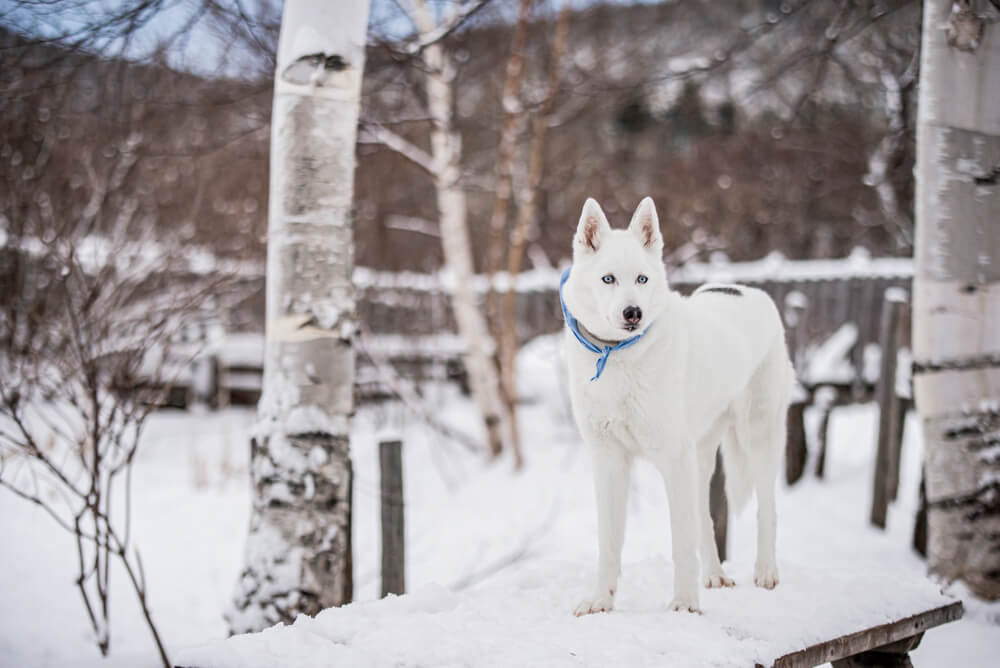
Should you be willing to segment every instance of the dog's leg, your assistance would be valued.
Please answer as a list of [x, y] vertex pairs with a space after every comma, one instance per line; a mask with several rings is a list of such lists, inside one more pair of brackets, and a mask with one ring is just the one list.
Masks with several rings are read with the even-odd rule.
[[710, 484], [715, 468], [717, 444], [703, 443], [698, 446], [698, 465], [699, 487], [697, 493], [697, 506], [700, 529], [700, 557], [702, 573], [702, 581], [707, 588], [734, 586], [734, 581], [726, 576], [720, 561], [714, 533], [714, 526], [710, 510]]
[[758, 525], [757, 556], [754, 574], [755, 585], [772, 590], [779, 582], [776, 560], [776, 519], [775, 486], [781, 450], [784, 446], [786, 429], [784, 415], [770, 419], [770, 424], [761, 425], [753, 435], [759, 445], [765, 446], [766, 452], [755, 453], [750, 460], [758, 507], [757, 519]]
[[668, 497], [671, 526], [672, 557], [674, 562], [674, 596], [668, 607], [674, 611], [699, 612], [697, 545], [698, 474], [694, 442], [683, 445], [679, 455], [675, 457], [659, 457], [655, 463], [663, 476]]
[[621, 553], [624, 538], [626, 507], [631, 465], [631, 459], [626, 452], [615, 445], [602, 444], [591, 448], [598, 516], [599, 554], [596, 583], [593, 594], [581, 601], [574, 611], [577, 616], [612, 610], [620, 571]]

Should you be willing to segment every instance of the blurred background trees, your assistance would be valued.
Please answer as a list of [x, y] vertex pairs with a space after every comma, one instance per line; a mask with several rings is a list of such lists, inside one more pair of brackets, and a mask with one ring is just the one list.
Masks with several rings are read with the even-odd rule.
[[[911, 235], [913, 92], [920, 19], [918, 2], [782, 2], [747, 0], [733, 3], [593, 4], [572, 11], [569, 45], [550, 122], [526, 267], [564, 257], [567, 236], [582, 197], [593, 193], [613, 212], [626, 209], [646, 193], [663, 202], [665, 234], [677, 260], [718, 250], [735, 260], [756, 258], [776, 249], [790, 257], [842, 256], [860, 244], [878, 255], [909, 253]], [[5, 104], [22, 125], [5, 133], [5, 159], [11, 160], [48, 126], [83, 132], [78, 112], [52, 119], [32, 95], [41, 77], [77, 69], [71, 63], [88, 58], [145, 83], [118, 95], [141, 96], [159, 114], [163, 139], [170, 135], [175, 146], [144, 150], [152, 171], [146, 178], [178, 207], [162, 224], [211, 243], [218, 251], [262, 259], [266, 203], [267, 127], [278, 10], [277, 3], [187, 3], [199, 11], [167, 22], [173, 29], [142, 59], [108, 37], [126, 18], [111, 19], [86, 43], [77, 29], [38, 41], [37, 11], [58, 12], [48, 4], [23, 0], [20, 13], [7, 11], [3, 38]], [[495, 1], [486, 4], [439, 42], [455, 65], [454, 123], [462, 145], [461, 169], [475, 269], [484, 271], [504, 110], [501, 100], [516, 5]], [[442, 266], [436, 198], [427, 170], [382, 145], [360, 146], [358, 177], [358, 264], [369, 267], [429, 271]], [[369, 71], [365, 79], [363, 124], [385, 124], [423, 150], [430, 150], [430, 121], [425, 113], [426, 83], [417, 57], [404, 55], [413, 38], [392, 4], [376, 1], [370, 30]], [[520, 107], [528, 117], [545, 98], [557, 3], [538, 2], [526, 35]], [[515, 180], [508, 226], [514, 217], [532, 132], [522, 123], [513, 146]], [[78, 110], [101, 101], [106, 113], [119, 113], [97, 87], [86, 87], [80, 74], [73, 96]], [[141, 3], [146, 23], [161, 3]], [[53, 165], [53, 172], [70, 176], [71, 165]], [[182, 30], [197, 15], [204, 28]], [[20, 114], [28, 103], [38, 106], [37, 114]], [[192, 48], [192, 34], [207, 44]], [[889, 222], [883, 208], [898, 209]]]

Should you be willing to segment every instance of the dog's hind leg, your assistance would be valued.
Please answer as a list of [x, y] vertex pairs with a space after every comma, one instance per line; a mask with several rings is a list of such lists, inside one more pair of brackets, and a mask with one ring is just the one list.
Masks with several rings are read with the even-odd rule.
[[614, 445], [600, 444], [591, 448], [598, 516], [599, 556], [596, 582], [593, 594], [579, 603], [575, 610], [576, 616], [592, 613], [610, 611], [613, 607], [621, 561], [621, 552], [624, 539], [626, 508], [632, 458], [622, 449]]
[[750, 471], [757, 499], [757, 521], [758, 525], [757, 554], [754, 575], [755, 584], [770, 590], [778, 584], [778, 571], [776, 563], [776, 520], [775, 485], [786, 437], [786, 411], [775, 402], [769, 406], [759, 406], [755, 415], [751, 416], [748, 427], [751, 452], [749, 459]]
[[788, 404], [794, 379], [792, 368], [783, 341], [774, 347], [750, 385], [754, 403], [749, 409], [745, 426], [748, 440], [740, 433], [742, 444], [748, 448], [750, 471], [757, 498], [758, 537], [754, 581], [760, 587], [773, 589], [779, 581], [776, 559], [776, 519], [775, 486], [782, 454], [786, 446]]
[[699, 518], [699, 545], [702, 581], [705, 587], [709, 588], [734, 586], [734, 581], [726, 576], [721, 564], [715, 539], [714, 525], [710, 510], [710, 491], [711, 479], [715, 470], [716, 454], [719, 448], [716, 434], [710, 434], [710, 439], [700, 443], [698, 449], [698, 476], [697, 507]]

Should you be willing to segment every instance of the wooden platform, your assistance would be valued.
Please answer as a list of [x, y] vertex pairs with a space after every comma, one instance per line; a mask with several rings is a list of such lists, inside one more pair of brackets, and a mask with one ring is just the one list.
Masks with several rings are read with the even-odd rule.
[[177, 666], [192, 668], [326, 668], [333, 665], [410, 666], [468, 665], [483, 668], [514, 666], [580, 667], [679, 668], [800, 668], [833, 662], [836, 668], [864, 666], [910, 666], [907, 656], [927, 630], [962, 617], [962, 603], [943, 594], [933, 581], [895, 571], [872, 553], [868, 559], [846, 562], [835, 545], [823, 543], [808, 562], [783, 562], [780, 587], [769, 591], [752, 585], [752, 562], [739, 561], [729, 570], [737, 587], [701, 591], [701, 615], [668, 612], [666, 595], [672, 588], [672, 564], [659, 557], [625, 564], [614, 612], [575, 618], [571, 612], [593, 565], [584, 562], [532, 561], [507, 573], [501, 582], [456, 592], [437, 586], [419, 586], [410, 594], [328, 610], [313, 618], [300, 618], [294, 624], [178, 651], [173, 656]]
[[[962, 618], [964, 605], [959, 601], [950, 604], [931, 609], [893, 622], [884, 624], [832, 639], [780, 657], [771, 666], [775, 668], [808, 668], [831, 662], [835, 668], [852, 668], [856, 666], [911, 666], [908, 657], [909, 652], [917, 647], [926, 630]], [[755, 668], [765, 668], [760, 663]]]

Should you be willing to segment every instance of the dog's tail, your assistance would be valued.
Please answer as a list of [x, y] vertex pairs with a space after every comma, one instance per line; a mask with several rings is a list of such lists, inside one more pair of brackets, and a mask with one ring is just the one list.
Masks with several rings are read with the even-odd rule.
[[752, 481], [748, 454], [738, 441], [736, 428], [731, 426], [723, 436], [721, 448], [724, 462], [725, 488], [729, 510], [735, 514], [740, 512], [747, 504], [752, 492]]

